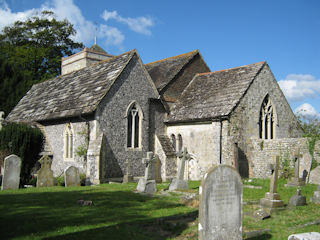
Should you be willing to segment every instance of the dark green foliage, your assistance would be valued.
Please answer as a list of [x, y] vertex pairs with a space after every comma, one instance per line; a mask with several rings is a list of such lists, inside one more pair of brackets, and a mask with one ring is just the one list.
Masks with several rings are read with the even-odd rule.
[[41, 15], [32, 17], [23, 22], [17, 21], [12, 25], [4, 28], [0, 35], [0, 94], [1, 98], [0, 105], [0, 110], [4, 111], [7, 115], [17, 103], [26, 93], [30, 89], [33, 84], [41, 82], [50, 78], [55, 77], [60, 74], [61, 58], [72, 55], [76, 49], [83, 48], [83, 44], [73, 41], [72, 38], [76, 32], [73, 27], [73, 25], [66, 20], [61, 21], [55, 20], [53, 12], [43, 11]]
[[54, 185], [57, 186], [65, 186], [65, 182], [63, 174], [62, 176], [54, 177]]
[[5, 151], [16, 155], [20, 157], [22, 161], [21, 173], [20, 177], [21, 181], [21, 184], [27, 184], [30, 180], [31, 176], [30, 175], [31, 170], [39, 158], [39, 154], [42, 149], [43, 139], [42, 133], [39, 129], [31, 127], [25, 124], [8, 123], [10, 124], [5, 125], [0, 132], [0, 151]]

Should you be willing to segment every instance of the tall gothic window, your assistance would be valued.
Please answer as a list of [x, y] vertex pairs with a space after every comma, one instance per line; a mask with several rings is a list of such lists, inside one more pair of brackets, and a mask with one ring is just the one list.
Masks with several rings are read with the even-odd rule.
[[178, 152], [181, 152], [182, 150], [183, 142], [181, 134], [178, 134]]
[[174, 151], [178, 150], [176, 148], [176, 138], [174, 134], [171, 134], [171, 138], [172, 144]]
[[262, 104], [260, 112], [259, 127], [259, 132], [260, 138], [265, 139], [274, 139], [275, 137], [275, 114], [274, 109], [271, 102], [269, 95], [267, 95], [264, 100]]
[[71, 123], [68, 123], [66, 126], [64, 133], [64, 156], [66, 160], [72, 160], [73, 158], [73, 131]]
[[141, 130], [142, 114], [141, 110], [137, 104], [133, 103], [127, 112], [127, 147], [130, 148], [139, 148], [140, 146]]

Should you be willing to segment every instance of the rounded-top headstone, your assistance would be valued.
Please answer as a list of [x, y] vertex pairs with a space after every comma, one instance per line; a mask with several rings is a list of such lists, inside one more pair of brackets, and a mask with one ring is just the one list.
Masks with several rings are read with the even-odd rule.
[[199, 239], [202, 240], [208, 239], [212, 240], [217, 239], [227, 239], [229, 240], [242, 239], [242, 197], [243, 199], [242, 183], [240, 175], [232, 167], [224, 165], [219, 165], [219, 166], [212, 168], [204, 175], [199, 191], [200, 196], [199, 219], [199, 224], [198, 228], [199, 232]]
[[73, 166], [71, 166], [67, 168], [64, 173], [65, 185], [65, 187], [76, 186], [80, 186], [80, 180], [79, 169]]
[[6, 157], [4, 163], [4, 170], [2, 182], [1, 190], [12, 189], [17, 189], [19, 188], [20, 176], [21, 164], [21, 160], [18, 156], [14, 155], [9, 155], [11, 156]]

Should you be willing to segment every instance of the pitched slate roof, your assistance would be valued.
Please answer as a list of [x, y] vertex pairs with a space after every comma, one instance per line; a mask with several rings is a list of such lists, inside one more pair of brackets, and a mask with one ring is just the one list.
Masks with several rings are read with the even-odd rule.
[[194, 51], [176, 56], [149, 63], [145, 65], [146, 68], [154, 82], [159, 92], [178, 74], [181, 70], [195, 55], [199, 53], [198, 49]]
[[53, 79], [34, 85], [11, 112], [5, 120], [9, 121], [30, 122], [76, 116], [82, 114], [88, 114], [94, 112], [102, 99], [107, 93], [114, 82], [132, 58], [136, 53], [136, 49], [118, 56], [113, 57], [98, 63], [71, 73], [57, 77]]
[[166, 156], [174, 156], [176, 154], [172, 144], [168, 136], [166, 135], [157, 135], [159, 141]]
[[176, 104], [173, 106], [172, 111], [168, 117], [168, 122], [178, 122], [202, 120], [207, 120], [221, 117], [229, 115], [239, 102], [257, 75], [266, 63], [267, 62], [262, 62], [258, 63], [235, 68], [208, 73], [197, 74], [184, 91]]

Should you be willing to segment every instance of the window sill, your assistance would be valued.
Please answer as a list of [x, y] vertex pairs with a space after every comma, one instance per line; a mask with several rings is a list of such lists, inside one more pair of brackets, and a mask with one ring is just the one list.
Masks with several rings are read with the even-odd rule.
[[142, 147], [135, 148], [127, 147], [126, 146], [126, 151], [142, 151]]

